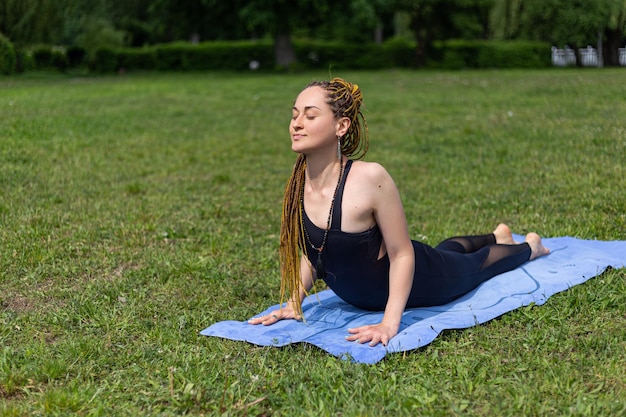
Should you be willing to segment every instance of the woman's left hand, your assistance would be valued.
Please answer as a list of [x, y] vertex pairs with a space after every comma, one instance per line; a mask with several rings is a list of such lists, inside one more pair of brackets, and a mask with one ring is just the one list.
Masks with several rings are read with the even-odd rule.
[[351, 336], [346, 336], [346, 340], [350, 341], [354, 341], [358, 343], [369, 343], [369, 346], [375, 346], [380, 343], [387, 347], [389, 340], [397, 334], [397, 327], [387, 325], [383, 322], [380, 323], [373, 325], [367, 325], [355, 328], [347, 329]]

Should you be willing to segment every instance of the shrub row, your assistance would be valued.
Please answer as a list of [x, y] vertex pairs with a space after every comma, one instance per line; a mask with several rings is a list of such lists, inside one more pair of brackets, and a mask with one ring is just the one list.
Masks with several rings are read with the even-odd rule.
[[[193, 45], [185, 43], [178, 43], [139, 49], [128, 48], [99, 50], [90, 68], [99, 72], [110, 72], [122, 69], [129, 70], [244, 70], [250, 68], [265, 70], [284, 69], [275, 67], [272, 43], [268, 41], [258, 42], [216, 42]], [[454, 40], [436, 43], [428, 52], [427, 60], [429, 68], [446, 69], [477, 68], [538, 68], [550, 66], [550, 45], [538, 42], [518, 42], [464, 41]], [[416, 49], [414, 44], [400, 39], [393, 39], [383, 44], [347, 44], [343, 42], [331, 42], [296, 40], [294, 46], [297, 59], [296, 69], [322, 68], [351, 69], [376, 69], [398, 67], [414, 67], [416, 62]]]
[[[103, 73], [138, 70], [182, 71], [203, 70], [235, 70], [258, 69], [263, 71], [284, 70], [275, 66], [272, 41], [225, 41], [194, 44], [178, 42], [141, 48], [100, 48], [89, 59], [84, 49], [76, 47], [63, 48], [46, 46], [36, 46], [27, 51], [15, 51], [8, 39], [0, 37], [0, 73], [55, 68], [62, 71], [72, 67], [88, 66], [90, 70]], [[445, 69], [478, 68], [537, 68], [550, 66], [550, 48], [547, 44], [536, 42], [520, 42], [466, 41], [455, 40], [436, 43], [427, 52], [428, 68]], [[294, 69], [324, 68], [347, 69], [376, 69], [398, 67], [414, 67], [416, 62], [416, 49], [414, 44], [403, 39], [395, 38], [381, 44], [347, 44], [343, 42], [330, 42], [299, 40], [293, 42], [298, 63]]]
[[181, 43], [179, 42], [142, 48], [121, 48], [115, 49], [107, 48], [98, 50], [95, 55], [95, 59], [89, 63], [91, 69], [98, 72], [109, 72], [123, 70], [152, 70], [175, 71], [206, 70], [241, 70], [249, 68], [251, 62], [255, 61], [268, 69], [273, 61], [273, 53], [272, 46], [269, 42], [233, 41], [231, 42], [209, 42], [198, 44]]
[[[186, 43], [176, 43], [146, 48], [101, 49], [96, 54], [96, 58], [91, 65], [91, 69], [100, 72], [108, 72], [120, 70], [151, 69], [170, 71], [203, 70], [237, 70], [256, 69], [264, 71], [282, 70], [286, 68], [277, 68], [274, 62], [273, 44], [269, 41], [243, 41], [239, 42], [213, 42], [194, 45]], [[351, 68], [355, 69], [376, 68], [394, 66], [394, 61], [383, 58], [385, 48], [379, 45], [348, 45], [344, 43], [336, 42], [294, 41], [294, 48], [298, 62], [295, 69], [301, 69], [332, 66], [336, 68]], [[406, 52], [411, 53], [409, 47]]]
[[455, 69], [470, 68], [539, 68], [551, 66], [550, 45], [540, 42], [518, 41], [474, 41], [452, 40], [444, 42], [435, 43], [429, 54], [429, 66], [435, 68]]

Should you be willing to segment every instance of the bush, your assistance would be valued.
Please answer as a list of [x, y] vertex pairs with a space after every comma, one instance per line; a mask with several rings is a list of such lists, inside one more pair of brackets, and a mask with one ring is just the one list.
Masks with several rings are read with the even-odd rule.
[[56, 69], [64, 71], [69, 65], [65, 49], [64, 48], [46, 45], [39, 45], [32, 48], [31, 49], [32, 58], [34, 62], [34, 67], [39, 70], [52, 69]]
[[[258, 69], [264, 71], [285, 70], [275, 67], [272, 41], [260, 41], [220, 41], [195, 44], [178, 42], [141, 48], [101, 48], [96, 53], [91, 68], [99, 72], [113, 72], [120, 69], [131, 70], [191, 71], [206, 70], [237, 70]], [[314, 68], [371, 69], [398, 67], [409, 67], [413, 65], [414, 57], [414, 46], [409, 42], [398, 40], [381, 45], [375, 44], [350, 44], [338, 42], [328, 42], [296, 40], [294, 46], [298, 62], [295, 68], [300, 69]]]
[[505, 68], [536, 68], [547, 67], [551, 65], [551, 55], [549, 45], [538, 42], [528, 42], [518, 41], [516, 42], [490, 42], [481, 49], [477, 61], [478, 67], [484, 68], [488, 67]]
[[401, 68], [414, 67], [416, 64], [416, 44], [407, 40], [402, 37], [395, 37], [386, 41], [383, 45], [395, 67], [403, 67]]
[[[114, 72], [121, 69], [130, 70], [192, 71], [209, 70], [247, 70], [255, 62], [255, 68], [265, 71], [284, 70], [275, 67], [272, 41], [218, 41], [195, 44], [180, 42], [140, 48], [120, 48], [108, 47], [98, 49], [89, 67], [99, 72]], [[378, 69], [398, 67], [414, 67], [416, 60], [416, 45], [404, 39], [394, 38], [382, 44], [366, 43], [359, 44], [339, 42], [304, 40], [294, 40], [294, 47], [297, 59], [296, 69], [330, 68], [335, 69]], [[483, 68], [537, 68], [550, 66], [550, 46], [539, 42], [501, 42], [453, 40], [434, 44], [427, 52], [429, 67], [444, 69]]]
[[114, 72], [119, 69], [118, 60], [119, 51], [112, 48], [101, 48], [96, 50], [93, 58], [89, 60], [89, 69], [94, 71], [103, 73], [110, 72]]
[[304, 41], [294, 41], [294, 46], [299, 63], [306, 68], [325, 68], [330, 67], [340, 69], [371, 69], [388, 68], [394, 66], [393, 58], [389, 49], [381, 45], [372, 43], [370, 44], [365, 43], [359, 44], [336, 42]]
[[117, 56], [116, 65], [119, 67], [116, 69], [131, 70], [154, 70], [156, 66], [155, 50], [148, 48], [124, 48], [117, 51]]
[[16, 68], [16, 54], [15, 49], [9, 39], [0, 33], [0, 73], [9, 75], [15, 72]]
[[450, 69], [473, 68], [541, 68], [550, 66], [550, 45], [539, 42], [513, 41], [479, 41], [451, 40], [435, 43], [432, 49], [428, 51], [428, 66], [434, 68]]
[[22, 48], [16, 48], [16, 71], [21, 72], [30, 71], [35, 69], [35, 64], [32, 52], [30, 50], [26, 50]]
[[[124, 44], [124, 38], [125, 34], [123, 31], [117, 30], [111, 22], [102, 18], [87, 16], [81, 19], [80, 24], [81, 33], [76, 38], [76, 44], [85, 50], [89, 61], [96, 60], [96, 54], [99, 49], [110, 48], [121, 48]], [[91, 61], [89, 65], [95, 65]]]
[[242, 70], [250, 68], [251, 62], [255, 61], [259, 68], [269, 69], [273, 67], [273, 57], [272, 46], [270, 42], [236, 41], [232, 42], [207, 42], [198, 44], [180, 43], [174, 43], [155, 47], [157, 69], [162, 70]]

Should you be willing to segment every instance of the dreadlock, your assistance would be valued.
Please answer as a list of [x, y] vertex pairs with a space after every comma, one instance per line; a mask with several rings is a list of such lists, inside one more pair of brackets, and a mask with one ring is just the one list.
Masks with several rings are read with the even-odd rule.
[[[297, 159], [285, 189], [281, 221], [279, 254], [281, 274], [281, 304], [290, 297], [295, 300], [299, 299], [301, 285], [300, 264], [300, 253], [306, 253], [307, 247], [305, 243], [302, 211], [300, 206], [303, 196], [303, 186], [305, 181], [306, 157], [301, 153]], [[313, 81], [304, 88], [320, 87], [327, 91], [327, 102], [337, 119], [344, 117], [349, 118], [351, 122], [348, 130], [341, 140], [341, 152], [349, 158], [354, 159], [362, 159], [365, 155], [369, 146], [368, 130], [365, 118], [360, 108], [363, 100], [361, 91], [357, 85], [348, 82], [340, 78], [335, 78], [330, 81]], [[300, 303], [296, 303], [296, 314], [303, 317]]]

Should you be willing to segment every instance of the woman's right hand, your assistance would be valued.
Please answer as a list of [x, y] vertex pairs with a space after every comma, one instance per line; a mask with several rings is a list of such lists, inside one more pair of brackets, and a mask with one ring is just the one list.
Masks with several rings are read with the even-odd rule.
[[288, 302], [286, 306], [280, 309], [273, 311], [266, 315], [249, 319], [247, 323], [255, 325], [260, 324], [266, 325], [271, 325], [281, 320], [286, 319], [294, 319], [299, 321], [301, 320], [301, 316], [297, 314], [292, 306], [292, 302]]

